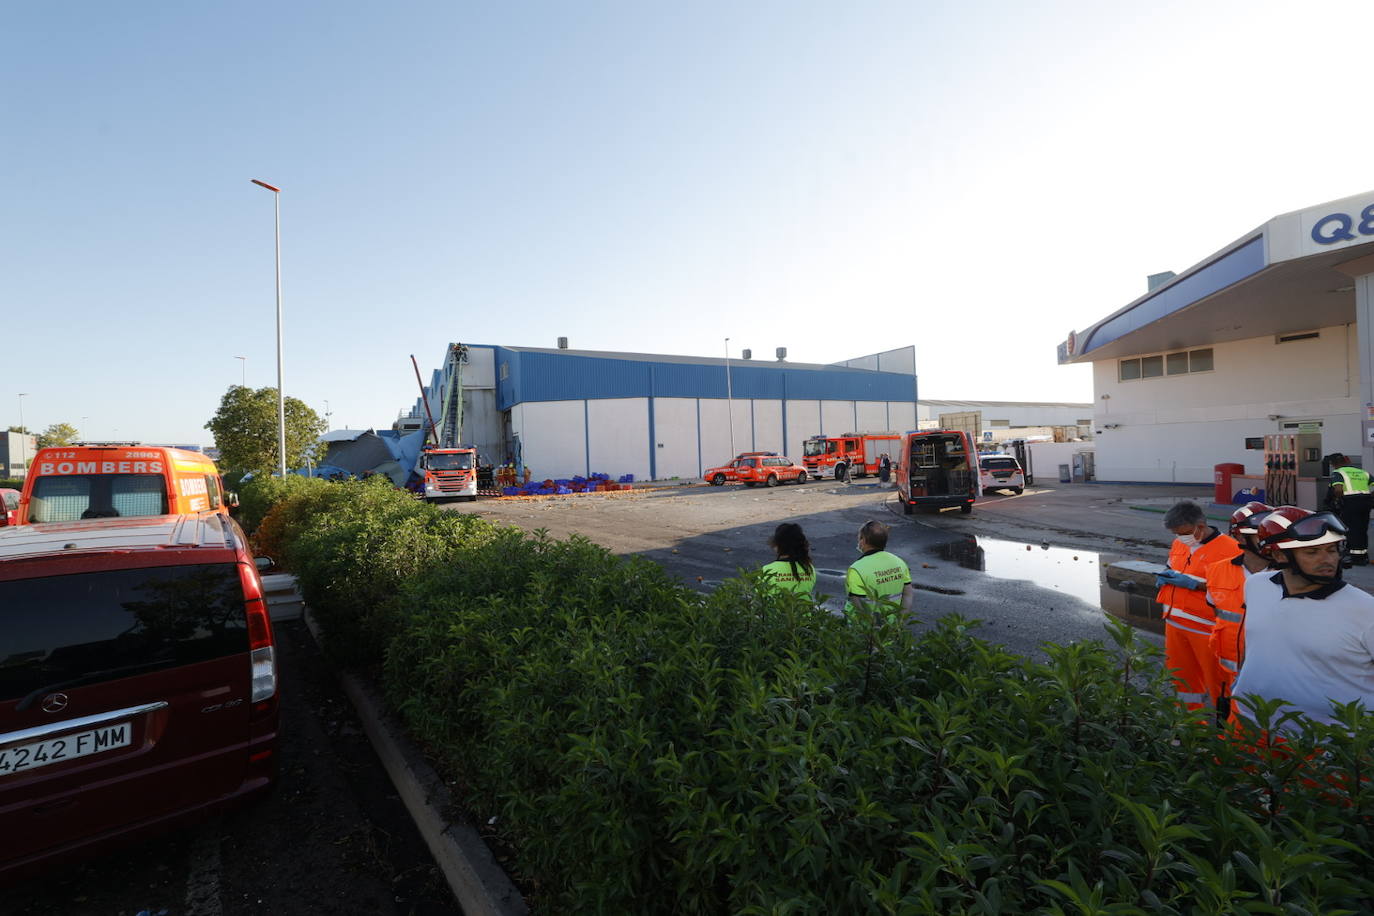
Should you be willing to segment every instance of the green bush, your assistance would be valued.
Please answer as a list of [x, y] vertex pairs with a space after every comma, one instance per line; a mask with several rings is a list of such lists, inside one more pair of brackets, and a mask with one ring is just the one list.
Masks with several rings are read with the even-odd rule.
[[261, 528], [270, 533], [280, 522], [285, 564], [296, 573], [301, 593], [327, 635], [326, 647], [334, 659], [348, 665], [369, 666], [379, 663], [389, 637], [394, 633], [400, 607], [393, 600], [408, 580], [442, 570], [460, 561], [463, 552], [493, 537], [497, 528], [473, 516], [435, 509], [390, 486], [367, 482], [330, 483], [278, 504]]
[[1251, 742], [1226, 741], [1171, 701], [1153, 649], [1136, 642], [1124, 624], [1110, 627], [1114, 643], [1047, 647], [1048, 663], [1031, 662], [970, 636], [967, 623], [951, 616], [920, 637], [888, 623], [855, 626], [744, 576], [706, 597], [683, 588], [647, 560], [621, 561], [581, 538], [559, 542], [375, 493], [348, 502], [315, 501], [289, 549], [336, 656], [367, 664], [386, 646], [382, 679], [388, 697], [478, 818], [494, 820], [543, 911], [587, 913], [1355, 913], [1374, 909], [1369, 850], [1374, 847], [1374, 794], [1368, 784], [1374, 728], [1364, 710], [1346, 709], [1347, 730], [1310, 728], [1280, 753], [1257, 751]]
[[22, 490], [24, 482], [23, 479], [12, 479], [0, 478], [0, 489], [9, 489]]
[[254, 533], [272, 508], [282, 502], [305, 496], [331, 484], [320, 479], [291, 474], [283, 478], [264, 475], [256, 476], [227, 489], [235, 489], [239, 496], [240, 505], [235, 517], [248, 534]]

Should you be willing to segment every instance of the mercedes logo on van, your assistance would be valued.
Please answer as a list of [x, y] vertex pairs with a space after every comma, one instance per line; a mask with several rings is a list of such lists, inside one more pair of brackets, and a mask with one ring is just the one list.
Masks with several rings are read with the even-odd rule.
[[67, 708], [69, 700], [68, 696], [63, 693], [54, 693], [45, 697], [41, 707], [44, 712], [51, 713], [61, 712]]

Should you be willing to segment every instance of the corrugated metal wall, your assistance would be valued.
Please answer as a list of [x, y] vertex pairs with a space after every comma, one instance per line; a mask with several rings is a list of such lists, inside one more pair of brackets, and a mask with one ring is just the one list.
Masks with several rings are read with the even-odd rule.
[[[727, 390], [725, 365], [659, 362], [525, 351], [497, 348], [496, 368], [499, 404], [502, 410], [521, 402], [638, 397], [726, 398]], [[743, 362], [730, 364], [730, 388], [735, 399], [813, 399], [891, 401], [914, 401], [916, 396], [914, 375], [830, 367], [814, 369], [756, 365]]]

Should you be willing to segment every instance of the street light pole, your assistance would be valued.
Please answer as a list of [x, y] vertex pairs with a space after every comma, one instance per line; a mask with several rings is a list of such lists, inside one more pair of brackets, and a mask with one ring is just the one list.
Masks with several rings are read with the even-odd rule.
[[727, 406], [729, 425], [730, 455], [732, 461], [736, 455], [733, 425], [733, 406], [731, 377], [729, 353], [729, 338], [725, 337], [725, 362], [727, 382]]
[[246, 387], [246, 356], [236, 356], [235, 358], [241, 361], [241, 387]]
[[279, 472], [281, 477], [286, 477], [286, 445], [283, 376], [282, 309], [281, 278], [280, 213], [279, 205], [280, 189], [257, 179], [251, 179], [252, 183], [273, 192], [276, 260], [276, 337], [277, 359]]
[[28, 434], [24, 425], [22, 403], [23, 405], [23, 398], [27, 396], [27, 393], [19, 393], [18, 398], [20, 425], [21, 465], [24, 470], [24, 476], [26, 480], [28, 475], [27, 454], [27, 436]]

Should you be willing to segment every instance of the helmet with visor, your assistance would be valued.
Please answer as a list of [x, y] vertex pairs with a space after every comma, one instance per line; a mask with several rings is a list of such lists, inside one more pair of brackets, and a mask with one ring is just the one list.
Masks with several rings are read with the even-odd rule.
[[1331, 512], [1316, 513], [1298, 507], [1284, 506], [1273, 510], [1259, 523], [1258, 534], [1262, 546], [1282, 550], [1287, 550], [1345, 541], [1348, 533], [1344, 524]]

